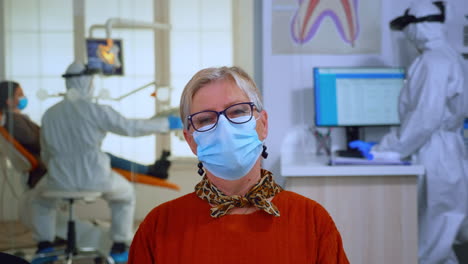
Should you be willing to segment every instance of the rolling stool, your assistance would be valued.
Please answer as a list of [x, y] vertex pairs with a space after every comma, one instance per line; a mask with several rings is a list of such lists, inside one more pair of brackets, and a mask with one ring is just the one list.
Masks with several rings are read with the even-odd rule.
[[73, 207], [75, 200], [82, 200], [86, 202], [91, 202], [99, 198], [102, 194], [101, 192], [79, 191], [63, 191], [47, 190], [41, 193], [42, 197], [57, 199], [68, 200], [68, 205], [69, 215], [67, 231], [67, 239], [66, 248], [63, 250], [55, 250], [51, 252], [39, 253], [35, 254], [35, 259], [56, 257], [56, 259], [64, 258], [67, 264], [72, 264], [74, 259], [89, 258], [94, 257], [95, 263], [100, 263], [115, 264], [114, 260], [109, 256], [104, 255], [94, 248], [78, 248], [76, 244], [76, 234], [74, 216], [74, 209]]

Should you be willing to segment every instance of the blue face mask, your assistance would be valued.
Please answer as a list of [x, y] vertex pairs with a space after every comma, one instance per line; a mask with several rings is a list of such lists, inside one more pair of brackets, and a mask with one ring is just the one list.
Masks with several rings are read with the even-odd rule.
[[262, 151], [262, 144], [255, 129], [256, 125], [256, 121], [254, 117], [248, 122], [241, 124], [234, 124], [230, 122], [221, 114], [217, 126], [213, 129], [206, 132], [200, 132], [196, 131], [192, 134], [197, 145], [197, 154], [198, 158], [202, 163], [205, 168], [216, 176], [223, 179], [230, 180], [236, 180], [242, 178], [252, 169], [259, 157]]
[[24, 97], [19, 98], [19, 102], [18, 103], [17, 108], [21, 110], [25, 109], [28, 103], [28, 101], [27, 97], [22, 96]]

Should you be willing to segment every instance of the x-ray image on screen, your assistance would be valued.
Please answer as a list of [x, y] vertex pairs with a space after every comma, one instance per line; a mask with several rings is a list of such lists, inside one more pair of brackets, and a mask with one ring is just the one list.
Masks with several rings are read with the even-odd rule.
[[88, 67], [91, 69], [100, 71], [103, 75], [123, 75], [123, 63], [122, 44], [122, 40], [114, 39], [88, 39], [86, 40], [88, 63]]

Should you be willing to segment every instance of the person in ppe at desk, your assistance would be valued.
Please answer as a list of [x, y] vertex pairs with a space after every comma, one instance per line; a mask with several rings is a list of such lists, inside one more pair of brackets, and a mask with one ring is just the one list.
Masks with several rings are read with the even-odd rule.
[[295, 193], [283, 190], [274, 180], [272, 173], [260, 167], [262, 159], [268, 157], [263, 144], [268, 132], [267, 112], [263, 108], [260, 93], [250, 76], [238, 67], [205, 68], [194, 75], [183, 91], [180, 103], [180, 112], [184, 122], [184, 136], [192, 151], [199, 158], [198, 173], [202, 177], [192, 193], [168, 202], [153, 209], [141, 224], [132, 242], [128, 264], [166, 264], [189, 263], [194, 264], [237, 263], [349, 263], [344, 250], [340, 234], [331, 217], [323, 207], [316, 202]]
[[403, 158], [413, 155], [413, 159], [425, 166], [425, 175], [420, 176], [418, 184], [419, 251], [419, 263], [458, 263], [457, 259], [452, 247], [467, 213], [468, 202], [467, 169], [467, 156], [461, 132], [464, 118], [464, 110], [463, 98], [466, 91], [460, 56], [451, 48], [444, 35], [445, 6], [440, 2], [415, 1], [406, 11], [404, 15], [393, 20], [390, 24], [392, 30], [403, 31], [405, 35], [417, 48], [421, 53], [412, 63], [408, 70], [408, 80], [399, 97], [399, 116], [401, 125], [399, 129], [386, 134], [378, 144], [360, 141], [351, 142], [350, 146], [357, 148], [369, 159], [377, 159], [390, 155], [394, 157]]
[[[103, 197], [109, 204], [111, 211], [111, 233], [113, 244], [111, 251], [111, 255], [116, 262], [126, 262], [128, 254], [127, 243], [131, 240], [135, 205], [135, 195], [133, 187], [126, 179], [111, 170], [110, 157], [100, 149], [102, 142], [108, 132], [126, 136], [136, 137], [156, 133], [164, 133], [172, 129], [180, 129], [180, 118], [175, 117], [147, 119], [127, 119], [110, 107], [91, 102], [93, 91], [93, 75], [84, 64], [75, 61], [67, 69], [63, 76], [66, 82], [67, 94], [63, 100], [47, 110], [42, 118], [41, 141], [42, 151], [41, 156], [48, 166], [47, 184], [46, 188], [64, 190], [87, 190], [103, 192]], [[39, 197], [33, 204], [33, 221], [36, 226], [35, 235], [39, 242], [47, 244], [54, 236], [55, 201]]]

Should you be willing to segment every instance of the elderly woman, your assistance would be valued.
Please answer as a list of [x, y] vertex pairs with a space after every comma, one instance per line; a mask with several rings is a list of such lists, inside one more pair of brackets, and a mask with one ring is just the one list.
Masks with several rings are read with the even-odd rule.
[[332, 219], [325, 209], [316, 202], [292, 192], [284, 190], [275, 183], [271, 172], [261, 168], [261, 159], [268, 157], [263, 143], [268, 133], [268, 116], [262, 105], [259, 91], [251, 78], [238, 67], [205, 68], [194, 75], [186, 86], [181, 97], [180, 111], [184, 124], [184, 135], [193, 153], [199, 158], [198, 172], [202, 177], [194, 192], [154, 208], [141, 224], [135, 236], [130, 249], [129, 263], [289, 263], [348, 263], [340, 235]]

